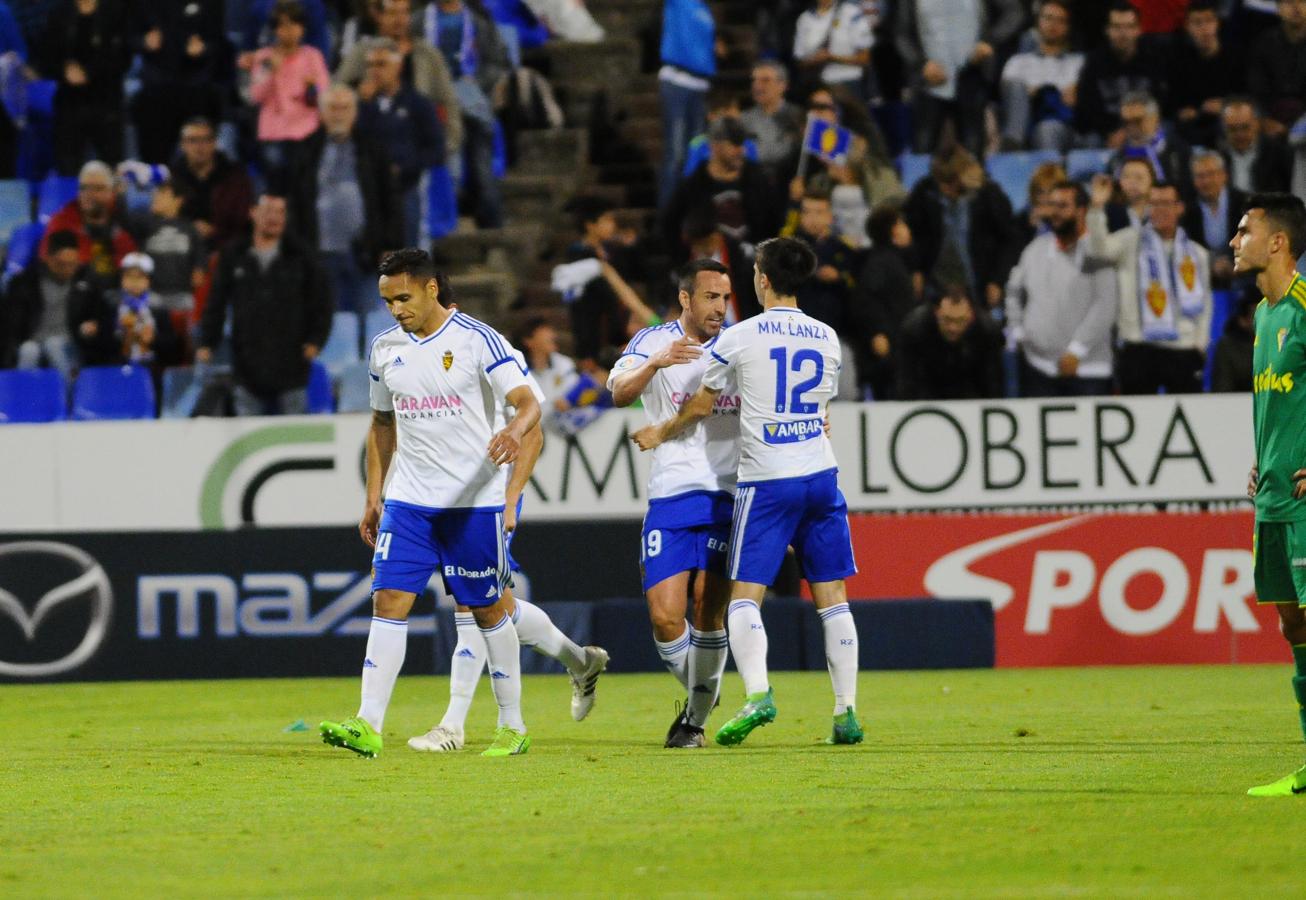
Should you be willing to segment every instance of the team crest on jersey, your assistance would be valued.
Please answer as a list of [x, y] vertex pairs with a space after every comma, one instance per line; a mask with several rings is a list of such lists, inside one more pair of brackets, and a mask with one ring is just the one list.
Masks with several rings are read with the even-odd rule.
[[1279, 352], [1281, 352], [1283, 348], [1288, 332], [1288, 328], [1280, 328], [1277, 333], [1277, 347]]
[[452, 351], [446, 350], [442, 358], [443, 368], [447, 371], [452, 367], [454, 360], [454, 356]]

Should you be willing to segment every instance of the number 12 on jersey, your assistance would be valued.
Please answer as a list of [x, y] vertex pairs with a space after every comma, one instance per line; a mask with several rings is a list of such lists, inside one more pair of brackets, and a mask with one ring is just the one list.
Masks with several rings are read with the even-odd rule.
[[[820, 385], [824, 372], [824, 358], [820, 352], [811, 348], [799, 349], [789, 360], [787, 347], [775, 347], [770, 352], [769, 357], [776, 362], [776, 380], [775, 413], [789, 412], [801, 415], [810, 415], [819, 409], [819, 403], [804, 400], [802, 394]], [[787, 391], [788, 372], [792, 372], [801, 376], [807, 362], [814, 362], [814, 373], [808, 378], [794, 385], [791, 392]]]

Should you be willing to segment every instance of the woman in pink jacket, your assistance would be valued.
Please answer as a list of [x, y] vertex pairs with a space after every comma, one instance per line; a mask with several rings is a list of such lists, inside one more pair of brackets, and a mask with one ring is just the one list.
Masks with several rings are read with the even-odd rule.
[[320, 124], [318, 99], [329, 87], [329, 74], [319, 49], [303, 44], [307, 21], [304, 9], [297, 0], [279, 0], [269, 15], [274, 37], [273, 44], [241, 57], [240, 65], [251, 72], [250, 95], [252, 102], [260, 107], [257, 133], [266, 169], [270, 172], [286, 166], [298, 143], [316, 131]]

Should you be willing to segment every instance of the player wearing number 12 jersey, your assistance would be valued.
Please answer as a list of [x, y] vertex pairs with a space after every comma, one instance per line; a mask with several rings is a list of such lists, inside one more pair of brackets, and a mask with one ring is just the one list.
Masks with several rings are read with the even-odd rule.
[[[719, 392], [707, 418], [656, 450], [649, 482], [649, 507], [642, 534], [641, 571], [658, 654], [688, 694], [685, 706], [668, 733], [665, 747], [694, 748], [704, 746], [703, 728], [717, 698], [728, 649], [724, 618], [729, 595], [726, 554], [738, 460], [738, 396], [732, 391]], [[731, 289], [727, 267], [708, 258], [688, 263], [679, 275], [680, 317], [675, 321], [637, 333], [613, 368], [608, 383], [618, 407], [642, 398], [647, 417], [654, 422], [673, 416], [698, 387], [712, 348], [719, 342]], [[692, 625], [685, 622], [690, 593], [695, 599]]]
[[722, 745], [740, 744], [754, 728], [772, 722], [777, 715], [766, 667], [767, 638], [759, 610], [763, 595], [778, 573], [787, 547], [793, 545], [823, 625], [827, 661], [835, 696], [832, 743], [860, 743], [863, 732], [855, 714], [858, 641], [843, 579], [855, 573], [845, 501], [838, 487], [836, 462], [824, 426], [826, 406], [834, 394], [842, 354], [836, 333], [798, 309], [795, 292], [816, 268], [816, 257], [803, 242], [777, 237], [757, 247], [754, 282], [764, 313], [731, 327], [712, 345], [701, 387], [673, 419], [642, 429], [633, 437], [643, 450], [655, 448], [709, 414], [722, 390], [733, 381], [740, 395], [740, 459], [728, 563], [732, 583], [728, 616], [730, 650], [746, 687], [746, 705], [715, 734]]

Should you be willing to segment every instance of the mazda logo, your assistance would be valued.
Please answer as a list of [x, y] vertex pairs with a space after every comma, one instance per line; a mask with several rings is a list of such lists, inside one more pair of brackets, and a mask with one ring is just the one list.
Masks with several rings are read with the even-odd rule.
[[75, 670], [93, 656], [108, 635], [114, 597], [107, 574], [99, 562], [79, 548], [51, 541], [22, 541], [0, 545], [0, 561], [8, 561], [14, 557], [27, 557], [22, 565], [47, 567], [52, 556], [79, 572], [73, 578], [46, 591], [36, 602], [30, 613], [17, 596], [0, 585], [0, 615], [12, 619], [30, 643], [37, 643], [40, 625], [57, 607], [66, 602], [86, 598], [92, 602], [86, 634], [73, 650], [61, 658], [43, 662], [15, 663], [0, 659], [0, 675], [23, 678], [34, 678], [58, 675]]

